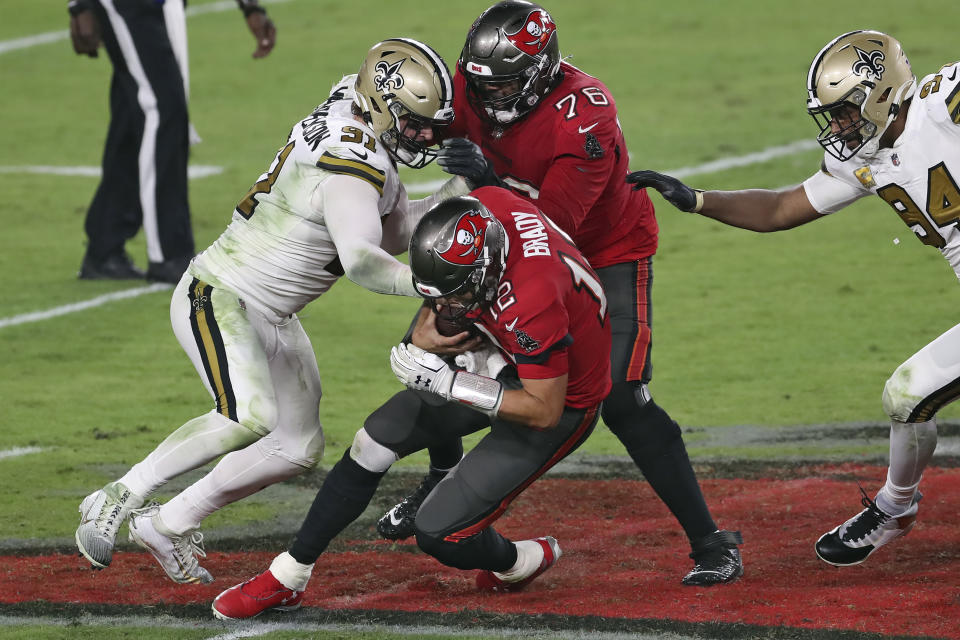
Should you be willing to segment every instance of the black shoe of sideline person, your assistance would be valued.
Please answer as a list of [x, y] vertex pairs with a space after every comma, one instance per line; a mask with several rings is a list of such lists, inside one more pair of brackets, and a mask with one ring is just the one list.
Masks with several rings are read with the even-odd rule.
[[126, 253], [121, 253], [107, 258], [101, 262], [93, 262], [88, 256], [84, 258], [78, 275], [78, 279], [91, 280], [143, 280], [146, 274], [135, 265]]
[[192, 256], [183, 256], [185, 257], [174, 258], [161, 262], [150, 262], [146, 274], [146, 280], [153, 282], [161, 282], [173, 284], [177, 284], [190, 263]]

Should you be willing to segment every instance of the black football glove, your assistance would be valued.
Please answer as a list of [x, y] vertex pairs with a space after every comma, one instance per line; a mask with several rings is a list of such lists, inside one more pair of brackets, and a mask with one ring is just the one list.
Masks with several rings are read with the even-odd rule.
[[506, 186], [496, 175], [493, 169], [492, 162], [485, 157], [478, 145], [464, 138], [453, 138], [444, 141], [443, 146], [438, 152], [437, 163], [446, 173], [463, 176], [471, 190], [484, 186], [497, 186], [501, 187]]
[[649, 187], [656, 189], [665, 199], [678, 209], [685, 212], [699, 212], [703, 205], [703, 199], [702, 192], [691, 188], [679, 180], [671, 176], [650, 170], [642, 170], [628, 174], [626, 182], [634, 184], [633, 190]]

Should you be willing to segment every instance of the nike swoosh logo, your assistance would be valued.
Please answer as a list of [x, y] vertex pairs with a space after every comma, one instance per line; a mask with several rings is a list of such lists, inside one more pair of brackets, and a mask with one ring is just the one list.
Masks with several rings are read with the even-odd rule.
[[390, 509], [389, 516], [391, 524], [395, 526], [401, 524], [403, 518], [397, 518], [395, 514], [395, 509]]
[[582, 134], [583, 133], [587, 133], [599, 124], [599, 122], [596, 122], [586, 127], [580, 126], [578, 128], [578, 132]]
[[352, 149], [349, 150], [361, 159], [365, 160], [368, 159], [368, 155], [365, 151], [362, 155], [356, 151]]
[[951, 81], [952, 81], [956, 78], [957, 72], [956, 66], [953, 72], [949, 79]]
[[513, 331], [514, 328], [519, 318], [515, 318], [513, 321], [505, 325], [505, 328], [509, 331]]

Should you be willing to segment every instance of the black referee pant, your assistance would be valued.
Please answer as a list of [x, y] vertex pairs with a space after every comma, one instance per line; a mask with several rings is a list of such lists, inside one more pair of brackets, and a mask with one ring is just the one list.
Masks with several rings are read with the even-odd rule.
[[124, 251], [125, 242], [143, 228], [149, 261], [153, 264], [187, 259], [194, 254], [187, 189], [188, 130], [189, 122], [182, 76], [167, 33], [162, 4], [154, 0], [96, 0], [93, 4], [101, 29], [103, 41], [113, 67], [110, 94], [111, 118], [102, 161], [102, 179], [86, 216], [85, 230], [88, 237], [87, 260], [95, 265]]

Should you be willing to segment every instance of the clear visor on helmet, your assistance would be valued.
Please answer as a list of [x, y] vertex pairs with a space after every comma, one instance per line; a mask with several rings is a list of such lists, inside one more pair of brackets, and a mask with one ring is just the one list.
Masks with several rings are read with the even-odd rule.
[[878, 127], [863, 117], [862, 106], [868, 96], [861, 87], [856, 87], [840, 100], [827, 105], [813, 104], [808, 100], [808, 112], [814, 120], [819, 130], [817, 141], [829, 154], [841, 161], [848, 160], [861, 150], [877, 133]]
[[439, 118], [428, 118], [407, 110], [400, 102], [392, 102], [388, 107], [394, 121], [394, 126], [380, 135], [381, 141], [390, 153], [400, 162], [413, 168], [422, 168], [434, 160], [437, 155], [439, 142], [444, 136], [444, 130], [453, 122], [452, 109], [446, 110], [451, 113], [439, 113]]

